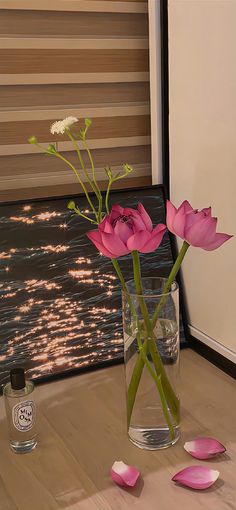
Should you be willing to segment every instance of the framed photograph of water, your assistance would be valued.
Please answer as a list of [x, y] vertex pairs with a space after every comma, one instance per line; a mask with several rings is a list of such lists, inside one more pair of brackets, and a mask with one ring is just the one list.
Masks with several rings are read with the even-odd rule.
[[[1, 251], [0, 256], [0, 385], [5, 382], [12, 367], [20, 365], [26, 367], [29, 377], [38, 381], [88, 368], [93, 368], [123, 360], [122, 312], [120, 286], [110, 260], [100, 255], [85, 234], [93, 226], [67, 209], [67, 204], [71, 196], [21, 202], [0, 204]], [[134, 207], [141, 201], [155, 224], [165, 221], [165, 202], [163, 186], [154, 186], [148, 188], [123, 190], [111, 193], [110, 203], [118, 203], [123, 206]], [[166, 233], [160, 246], [156, 252], [141, 256], [142, 271], [144, 276], [167, 276], [175, 258], [175, 251], [168, 233]], [[124, 256], [119, 259], [122, 270], [126, 280], [132, 279], [131, 256]], [[183, 318], [184, 311], [182, 302], [181, 319], [181, 346], [187, 345], [187, 341]], [[87, 210], [86, 202], [83, 194], [72, 198], [83, 210]]]

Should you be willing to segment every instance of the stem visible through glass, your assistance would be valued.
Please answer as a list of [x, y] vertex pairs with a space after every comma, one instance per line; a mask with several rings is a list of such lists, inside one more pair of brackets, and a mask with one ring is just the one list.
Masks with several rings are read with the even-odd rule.
[[[174, 391], [166, 374], [165, 369], [157, 349], [155, 343], [146, 339], [143, 345], [143, 351], [146, 356], [149, 349], [157, 374], [162, 374], [162, 383], [168, 405], [177, 424], [179, 421], [179, 401]], [[140, 353], [135, 364], [129, 385], [128, 390], [127, 417], [129, 425], [139, 384], [144, 366], [143, 358]], [[190, 246], [185, 240], [169, 276], [165, 286], [165, 294], [169, 291], [171, 285], [179, 269], [183, 259], [189, 247]], [[158, 307], [152, 319], [152, 326], [154, 327], [161, 308], [159, 301]], [[164, 303], [164, 299], [162, 303]]]

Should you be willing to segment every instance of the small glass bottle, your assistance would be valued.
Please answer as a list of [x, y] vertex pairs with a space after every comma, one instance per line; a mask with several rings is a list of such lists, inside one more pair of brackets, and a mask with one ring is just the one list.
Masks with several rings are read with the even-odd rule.
[[34, 388], [34, 382], [25, 379], [25, 372], [23, 368], [15, 368], [10, 371], [10, 382], [4, 386], [3, 391], [8, 424], [9, 428], [10, 444], [11, 450], [16, 453], [24, 453], [32, 451], [37, 446], [36, 417], [36, 406], [32, 396]]

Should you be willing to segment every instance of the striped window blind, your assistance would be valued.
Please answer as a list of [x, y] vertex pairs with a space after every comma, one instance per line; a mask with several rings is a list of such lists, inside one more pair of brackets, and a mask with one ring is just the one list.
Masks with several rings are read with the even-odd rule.
[[53, 122], [70, 115], [80, 118], [90, 117], [93, 121], [88, 133], [89, 145], [93, 152], [98, 178], [103, 186], [105, 175], [103, 167], [108, 164], [115, 169], [127, 161], [136, 170], [123, 185], [128, 186], [151, 183], [149, 84], [148, 0], [0, 0], [0, 199], [30, 198], [79, 192], [79, 185], [75, 187], [73, 174], [57, 159], [47, 157], [26, 142], [29, 137], [34, 134], [43, 145], [57, 141], [59, 150], [66, 154], [67, 158], [75, 162], [76, 157], [67, 138], [59, 135], [51, 135], [49, 129]]

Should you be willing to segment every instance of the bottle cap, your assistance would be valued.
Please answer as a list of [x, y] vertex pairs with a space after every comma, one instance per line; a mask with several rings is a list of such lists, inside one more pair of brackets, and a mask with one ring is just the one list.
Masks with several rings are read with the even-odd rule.
[[17, 390], [23, 389], [25, 386], [25, 373], [24, 368], [18, 367], [19, 368], [15, 368], [10, 371], [10, 377], [12, 389]]

